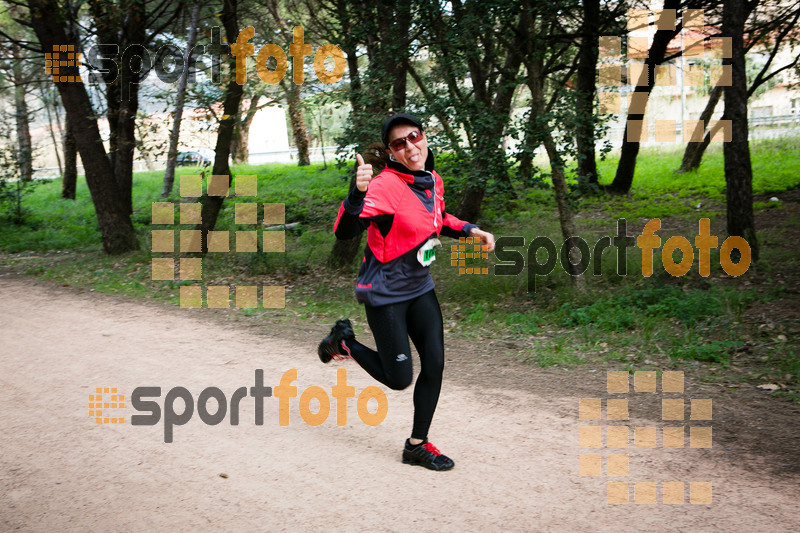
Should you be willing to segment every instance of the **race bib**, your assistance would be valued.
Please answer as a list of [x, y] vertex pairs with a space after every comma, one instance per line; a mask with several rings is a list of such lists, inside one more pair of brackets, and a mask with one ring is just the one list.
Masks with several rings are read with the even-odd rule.
[[440, 246], [441, 242], [437, 239], [433, 238], [427, 241], [424, 245], [420, 247], [417, 254], [417, 258], [420, 264], [425, 267], [429, 266], [435, 259], [435, 246]]

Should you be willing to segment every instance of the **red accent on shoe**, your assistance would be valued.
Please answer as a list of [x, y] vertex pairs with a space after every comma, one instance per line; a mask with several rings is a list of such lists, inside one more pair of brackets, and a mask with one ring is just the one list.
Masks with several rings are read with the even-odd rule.
[[432, 453], [436, 456], [437, 456], [441, 455], [441, 453], [432, 443], [428, 442], [423, 445], [426, 450]]
[[347, 354], [332, 354], [332, 360], [339, 362], [349, 360], [347, 359], [352, 359], [351, 352], [349, 348], [345, 344], [343, 339], [340, 343], [342, 348]]
[[350, 349], [347, 347], [344, 340], [341, 341], [341, 346], [346, 353], [347, 357], [352, 357]]

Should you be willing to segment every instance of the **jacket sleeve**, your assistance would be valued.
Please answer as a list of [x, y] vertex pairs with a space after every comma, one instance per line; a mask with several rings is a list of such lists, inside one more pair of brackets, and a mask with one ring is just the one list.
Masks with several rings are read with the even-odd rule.
[[355, 186], [348, 196], [340, 206], [336, 221], [334, 225], [334, 232], [337, 239], [348, 239], [356, 236], [369, 225], [369, 221], [361, 219], [359, 216], [363, 210], [366, 192], [362, 192]]
[[341, 205], [334, 227], [334, 233], [338, 239], [348, 239], [354, 237], [369, 226], [371, 222], [377, 222], [380, 232], [385, 236], [391, 227], [396, 204], [395, 200], [396, 192], [389, 187], [387, 181], [376, 178], [370, 184], [368, 190], [363, 192], [354, 187], [348, 196]]
[[464, 237], [469, 237], [472, 229], [477, 227], [477, 225], [463, 221], [445, 212], [443, 215], [443, 225], [441, 234], [446, 236], [455, 238]]

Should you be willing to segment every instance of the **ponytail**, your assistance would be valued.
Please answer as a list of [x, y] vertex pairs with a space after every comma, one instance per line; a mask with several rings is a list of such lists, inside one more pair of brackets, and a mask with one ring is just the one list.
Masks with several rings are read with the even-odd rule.
[[381, 143], [374, 143], [369, 145], [363, 155], [365, 163], [373, 165], [373, 170], [380, 172], [389, 162], [389, 155], [386, 151], [386, 147]]

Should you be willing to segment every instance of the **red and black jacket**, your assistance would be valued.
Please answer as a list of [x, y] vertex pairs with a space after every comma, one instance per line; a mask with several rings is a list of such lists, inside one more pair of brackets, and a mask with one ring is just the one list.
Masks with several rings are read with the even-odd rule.
[[398, 162], [390, 162], [370, 183], [366, 193], [354, 188], [340, 207], [334, 229], [336, 237], [340, 239], [352, 238], [365, 228], [368, 229], [364, 258], [358, 274], [356, 289], [356, 300], [371, 306], [381, 306], [408, 300], [430, 291], [435, 287], [428, 268], [417, 260], [417, 251], [430, 239], [443, 235], [456, 238], [467, 237], [474, 226], [446, 213], [443, 196], [444, 190], [442, 178], [433, 170], [433, 155], [430, 149], [424, 170], [412, 171]]

